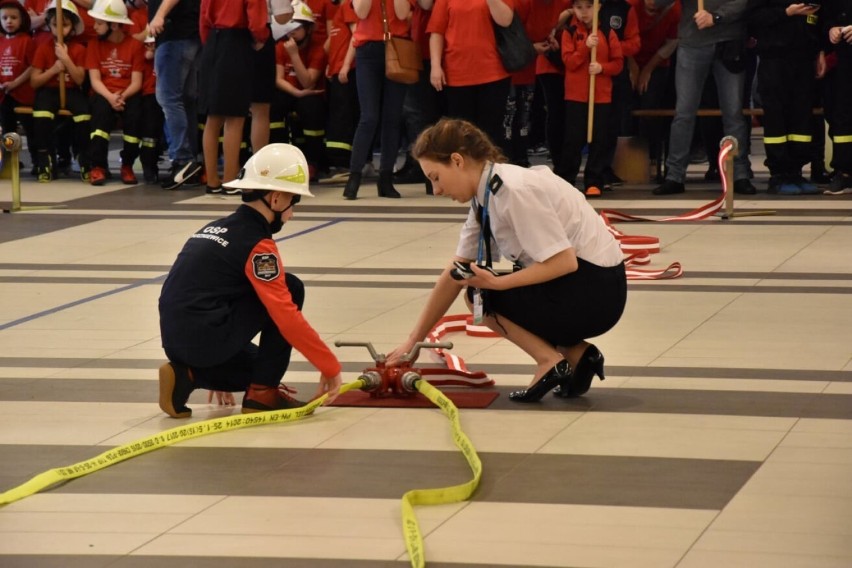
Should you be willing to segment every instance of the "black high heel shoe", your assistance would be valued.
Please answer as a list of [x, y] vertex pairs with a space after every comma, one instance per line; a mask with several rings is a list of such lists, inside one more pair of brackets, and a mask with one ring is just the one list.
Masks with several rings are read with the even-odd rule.
[[581, 396], [587, 392], [595, 375], [599, 376], [601, 380], [605, 380], [604, 369], [604, 356], [595, 346], [590, 344], [584, 352], [574, 370], [572, 380], [561, 383], [554, 391], [554, 396], [565, 398], [571, 398]]
[[567, 384], [570, 380], [572, 373], [570, 365], [567, 361], [563, 359], [552, 368], [531, 386], [526, 389], [510, 392], [509, 397], [512, 401], [519, 402], [537, 402], [548, 392], [558, 385], [563, 383]]

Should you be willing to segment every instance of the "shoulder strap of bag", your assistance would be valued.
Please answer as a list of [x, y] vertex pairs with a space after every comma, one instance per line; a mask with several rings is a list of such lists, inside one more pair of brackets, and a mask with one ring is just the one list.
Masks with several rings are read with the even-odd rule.
[[382, 17], [383, 25], [383, 31], [384, 35], [383, 38], [385, 42], [389, 41], [391, 36], [389, 28], [389, 25], [385, 3], [385, 0], [379, 0], [381, 8]]

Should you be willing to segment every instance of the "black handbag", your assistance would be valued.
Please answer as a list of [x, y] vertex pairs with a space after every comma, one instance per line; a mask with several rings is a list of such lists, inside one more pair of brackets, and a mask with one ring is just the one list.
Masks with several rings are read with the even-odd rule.
[[537, 54], [525, 31], [517, 12], [515, 12], [511, 23], [507, 28], [494, 23], [494, 31], [497, 49], [506, 71], [515, 72], [524, 69], [534, 60]]

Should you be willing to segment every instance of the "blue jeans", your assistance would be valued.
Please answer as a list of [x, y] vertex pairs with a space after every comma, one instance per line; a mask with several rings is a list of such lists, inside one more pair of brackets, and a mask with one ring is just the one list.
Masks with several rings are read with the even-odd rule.
[[407, 85], [388, 80], [385, 76], [385, 46], [383, 41], [370, 41], [356, 48], [356, 72], [358, 99], [360, 106], [360, 117], [353, 141], [350, 168], [350, 172], [360, 172], [370, 156], [375, 132], [381, 120], [380, 142], [381, 146], [380, 172], [393, 172], [400, 143], [403, 106]]
[[666, 161], [667, 171], [666, 178], [671, 181], [684, 183], [695, 123], [705, 81], [711, 71], [716, 81], [724, 134], [735, 137], [738, 144], [738, 155], [734, 161], [734, 180], [749, 179], [749, 165], [747, 124], [742, 113], [743, 103], [744, 73], [732, 73], [726, 69], [720, 60], [716, 58], [716, 45], [697, 47], [679, 45], [677, 52], [677, 61], [675, 75], [675, 87], [677, 95], [675, 116], [670, 129], [669, 153]]
[[195, 160], [198, 153], [197, 134], [197, 114], [196, 103], [198, 96], [198, 65], [201, 43], [196, 40], [187, 39], [167, 41], [158, 46], [155, 52], [155, 72], [157, 76], [156, 98], [163, 111], [169, 140], [168, 154], [172, 162], [185, 163]]

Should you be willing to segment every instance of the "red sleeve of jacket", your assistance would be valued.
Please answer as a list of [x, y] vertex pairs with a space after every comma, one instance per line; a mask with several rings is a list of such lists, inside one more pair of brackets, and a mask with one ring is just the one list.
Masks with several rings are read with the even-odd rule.
[[255, 41], [259, 43], [265, 43], [271, 34], [268, 26], [269, 20], [269, 16], [267, 0], [247, 0], [246, 8], [248, 19], [248, 27]]
[[245, 272], [255, 291], [284, 338], [326, 377], [333, 377], [340, 373], [341, 365], [336, 357], [307, 321], [293, 301], [285, 281], [283, 267], [274, 240], [264, 239], [255, 246], [248, 257], [245, 267]]
[[628, 12], [627, 22], [625, 27], [623, 40], [621, 40], [621, 50], [625, 58], [634, 56], [640, 50], [641, 44], [641, 40], [638, 22], [638, 17], [635, 9], [632, 5]]
[[609, 76], [615, 76], [622, 72], [624, 59], [623, 58], [622, 45], [614, 31], [610, 30], [608, 38], [608, 60], [601, 63], [602, 69], [602, 74]]
[[586, 33], [578, 29], [573, 34], [567, 30], [563, 30], [561, 43], [562, 49], [562, 58], [567, 70], [571, 71], [575, 71], [582, 67], [587, 67], [590, 62], [590, 49], [585, 45], [586, 37]]

